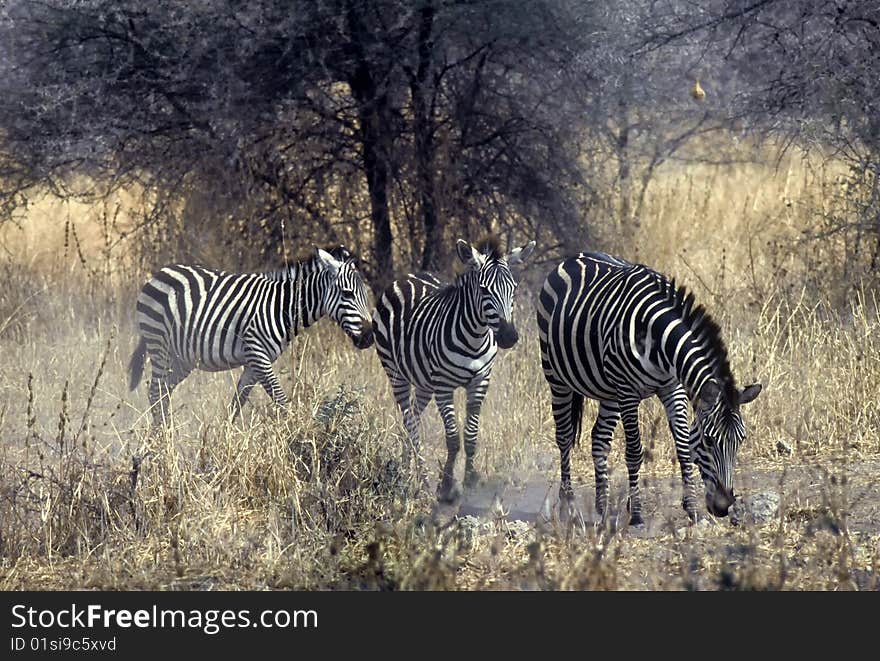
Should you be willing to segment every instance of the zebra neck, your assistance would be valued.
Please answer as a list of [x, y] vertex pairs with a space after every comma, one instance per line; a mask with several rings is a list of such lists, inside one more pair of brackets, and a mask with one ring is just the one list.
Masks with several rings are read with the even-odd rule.
[[293, 336], [297, 335], [301, 329], [308, 328], [323, 316], [323, 295], [326, 284], [323, 277], [323, 273], [312, 260], [294, 265], [288, 269], [288, 276], [285, 280], [286, 296], [289, 304], [285, 306], [285, 323]]
[[699, 334], [677, 315], [672, 311], [668, 311], [659, 322], [653, 325], [649, 333], [657, 350], [656, 362], [669, 373], [674, 375], [686, 390], [691, 400], [695, 400], [699, 392], [707, 382], [715, 376], [718, 357], [714, 355], [712, 348], [701, 342]]
[[478, 273], [470, 270], [458, 277], [456, 293], [458, 312], [455, 316], [461, 329], [470, 340], [470, 344], [475, 348], [480, 347], [484, 342], [490, 330], [483, 319], [480, 301]]

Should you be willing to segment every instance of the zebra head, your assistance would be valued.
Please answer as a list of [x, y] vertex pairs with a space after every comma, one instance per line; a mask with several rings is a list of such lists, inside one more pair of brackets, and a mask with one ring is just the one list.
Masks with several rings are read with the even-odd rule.
[[361, 274], [357, 269], [354, 257], [344, 248], [341, 247], [330, 252], [317, 249], [317, 263], [327, 277], [323, 298], [323, 311], [335, 321], [352, 340], [356, 348], [365, 349], [371, 346], [374, 340], [371, 316], [369, 309], [367, 289]]
[[691, 433], [691, 448], [693, 457], [698, 466], [706, 488], [706, 503], [708, 511], [716, 516], [726, 516], [730, 507], [734, 504], [733, 475], [736, 455], [745, 437], [745, 430], [739, 409], [740, 405], [753, 401], [761, 393], [762, 384], [754, 384], [740, 390], [734, 384], [729, 388], [722, 388], [714, 381], [707, 381], [700, 391], [696, 408], [697, 413]]
[[518, 334], [512, 320], [512, 308], [514, 295], [517, 284], [509, 267], [524, 263], [531, 254], [535, 246], [535, 240], [504, 255], [499, 248], [497, 240], [493, 238], [481, 243], [478, 248], [472, 246], [466, 241], [458, 239], [456, 249], [460, 260], [475, 272], [479, 295], [478, 310], [482, 321], [493, 333], [498, 346], [504, 349], [510, 348], [518, 341]]

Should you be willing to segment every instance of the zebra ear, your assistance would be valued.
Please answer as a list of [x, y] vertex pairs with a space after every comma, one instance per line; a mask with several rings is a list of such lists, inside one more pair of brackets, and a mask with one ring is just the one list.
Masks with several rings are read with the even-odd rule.
[[511, 252], [507, 257], [508, 265], [518, 265], [523, 263], [531, 256], [536, 244], [534, 240], [524, 246], [513, 250]]
[[746, 387], [739, 392], [739, 404], [744, 404], [752, 402], [759, 395], [762, 390], [762, 386], [759, 382]]
[[320, 248], [317, 248], [317, 257], [318, 261], [331, 275], [335, 276], [343, 265], [343, 262], [338, 260], [330, 253]]
[[469, 243], [461, 239], [458, 239], [456, 245], [456, 249], [459, 259], [465, 264], [472, 267], [479, 264], [480, 258], [478, 251], [473, 248]]
[[707, 381], [699, 392], [698, 397], [701, 408], [707, 409], [712, 407], [717, 399], [721, 391], [717, 383], [713, 381]]

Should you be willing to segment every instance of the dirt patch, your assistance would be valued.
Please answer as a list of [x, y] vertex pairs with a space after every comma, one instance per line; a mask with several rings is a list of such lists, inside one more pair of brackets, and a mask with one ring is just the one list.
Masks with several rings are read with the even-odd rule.
[[[844, 526], [851, 532], [880, 533], [880, 504], [877, 497], [880, 478], [880, 461], [872, 459], [831, 466], [822, 464], [787, 464], [776, 470], [757, 470], [742, 466], [737, 475], [737, 492], [741, 495], [772, 490], [781, 495], [781, 506], [778, 515], [790, 522], [831, 528]], [[445, 514], [494, 518], [497, 497], [508, 519], [535, 523], [550, 510], [558, 511], [558, 482], [534, 475], [516, 483], [489, 480], [466, 492], [456, 507], [444, 507]], [[647, 476], [642, 479], [642, 504], [645, 527], [637, 532], [640, 536], [651, 538], [669, 532], [670, 524], [681, 526], [687, 525], [687, 518], [680, 504], [682, 495], [681, 481], [677, 475], [657, 477]], [[627, 482], [625, 474], [620, 473], [611, 478], [609, 506], [610, 523], [614, 528], [624, 526], [627, 520], [626, 501]], [[594, 506], [594, 484], [586, 483], [575, 487], [575, 504], [585, 523], [593, 524], [598, 521]], [[728, 520], [715, 518], [702, 511], [699, 517], [715, 520], [721, 527], [734, 525]]]

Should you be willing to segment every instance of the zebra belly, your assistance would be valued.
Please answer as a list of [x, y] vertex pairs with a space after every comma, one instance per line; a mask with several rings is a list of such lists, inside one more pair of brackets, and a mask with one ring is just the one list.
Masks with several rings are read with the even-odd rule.
[[432, 374], [430, 379], [433, 390], [439, 386], [454, 387], [465, 387], [475, 381], [482, 381], [490, 374], [495, 355], [494, 351], [491, 356], [481, 356], [459, 361], [453, 364], [446, 364], [441, 367], [438, 366]]
[[417, 387], [430, 392], [435, 392], [439, 388], [450, 388], [465, 387], [475, 380], [482, 380], [490, 373], [495, 356], [495, 352], [490, 355], [467, 357], [460, 356], [454, 363], [441, 364], [438, 360], [429, 358], [423, 364], [426, 369], [420, 369], [415, 362], [398, 360], [386, 361], [386, 372], [390, 364], [390, 371]]
[[601, 385], [597, 382], [595, 373], [591, 374], [578, 372], [576, 373], [564, 372], [557, 369], [554, 375], [556, 380], [560, 381], [574, 391], [594, 400], [615, 400], [617, 397], [617, 392], [615, 388], [610, 388], [606, 385]]
[[194, 364], [192, 368], [210, 372], [218, 372], [245, 366], [245, 360], [236, 361], [232, 360], [233, 361], [223, 361], [211, 362], [201, 361]]
[[[623, 392], [636, 394], [643, 400], [656, 394], [661, 390], [674, 386], [678, 380], [666, 376], [656, 379], [650, 378], [642, 374], [637, 378], [632, 378], [606, 354], [593, 364], [585, 359], [567, 362], [567, 369], [563, 368], [555, 354], [551, 352], [549, 358], [553, 380], [560, 382], [575, 391], [594, 400], [607, 401], [616, 401]], [[587, 345], [583, 349], [588, 352], [591, 347]]]
[[218, 372], [243, 366], [246, 362], [243, 356], [222, 356], [207, 354], [203, 355], [199, 347], [195, 346], [187, 347], [171, 347], [171, 367], [178, 371], [188, 372], [196, 369], [211, 372]]
[[617, 389], [606, 369], [607, 355], [597, 346], [597, 342], [588, 340], [574, 343], [569, 333], [555, 324], [550, 324], [547, 337], [541, 337], [542, 358], [550, 368], [544, 367], [548, 380], [565, 386], [587, 397], [597, 400], [616, 400]]
[[210, 329], [200, 324], [194, 327], [190, 325], [188, 319], [184, 319], [184, 324], [167, 324], [161, 332], [151, 329], [145, 332], [145, 336], [154, 340], [158, 346], [168, 348], [173, 367], [182, 371], [190, 371], [195, 369], [211, 372], [219, 372], [244, 366], [248, 361], [241, 338], [229, 333], [229, 328], [236, 328], [238, 320], [231, 319], [224, 335], [218, 327]]

